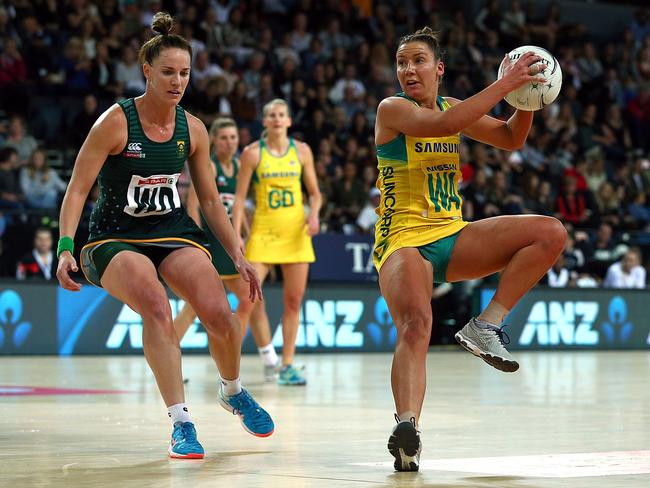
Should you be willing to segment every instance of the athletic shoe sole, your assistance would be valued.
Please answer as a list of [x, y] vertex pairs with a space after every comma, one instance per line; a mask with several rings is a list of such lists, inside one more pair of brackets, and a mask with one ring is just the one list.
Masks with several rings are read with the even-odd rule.
[[455, 335], [456, 341], [465, 349], [474, 355], [484, 360], [488, 364], [496, 369], [505, 372], [516, 372], [519, 368], [519, 364], [515, 361], [510, 360], [483, 351], [459, 331]]
[[402, 422], [396, 426], [389, 439], [387, 447], [391, 455], [395, 458], [394, 467], [395, 471], [419, 471], [419, 461], [417, 455], [420, 448], [420, 441], [418, 432], [410, 422]]
[[199, 453], [179, 454], [172, 451], [171, 445], [168, 451], [170, 459], [171, 458], [178, 459], [203, 459], [205, 454]]

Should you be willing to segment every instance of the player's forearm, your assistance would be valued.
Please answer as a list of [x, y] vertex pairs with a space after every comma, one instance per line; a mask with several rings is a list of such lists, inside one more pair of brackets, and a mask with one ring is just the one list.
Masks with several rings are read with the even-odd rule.
[[322, 204], [322, 197], [320, 192], [314, 192], [309, 195], [309, 199], [310, 213], [317, 216], [319, 215]]
[[87, 196], [86, 194], [81, 193], [69, 188], [64, 197], [60, 213], [59, 226], [60, 235], [65, 236], [74, 237], [76, 232], [81, 215]]
[[531, 128], [533, 119], [534, 112], [528, 111], [517, 110], [509, 120], [507, 121], [506, 126], [510, 133], [510, 137], [513, 147], [518, 148], [523, 146]]
[[448, 128], [446, 132], [450, 134], [457, 134], [477, 121], [484, 115], [488, 113], [508, 92], [499, 79], [478, 93], [446, 110], [440, 116], [439, 122]]

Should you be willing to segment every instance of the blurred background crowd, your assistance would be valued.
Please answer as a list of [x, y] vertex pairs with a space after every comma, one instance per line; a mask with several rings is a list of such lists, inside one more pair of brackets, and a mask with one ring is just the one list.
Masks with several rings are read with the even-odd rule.
[[[646, 287], [645, 258], [650, 247], [650, 13], [640, 2], [616, 2], [616, 18], [605, 27], [588, 25], [589, 8], [611, 8], [614, 2], [483, 0], [463, 2], [428, 0], [101, 0], [0, 0], [0, 276], [54, 278], [45, 255], [57, 238], [57, 213], [78, 149], [96, 118], [116, 100], [141, 94], [146, 86], [137, 57], [139, 46], [151, 36], [149, 24], [154, 13], [164, 9], [176, 16], [176, 32], [191, 40], [193, 51], [191, 82], [181, 104], [209, 125], [219, 115], [231, 116], [238, 122], [241, 148], [261, 136], [261, 107], [277, 96], [289, 101], [293, 118], [292, 135], [309, 143], [314, 152], [319, 182], [326, 202], [322, 212], [322, 232], [372, 233], [378, 199], [373, 125], [378, 101], [399, 91], [394, 71], [394, 54], [398, 38], [428, 24], [439, 31], [446, 65], [441, 94], [465, 99], [494, 81], [499, 64], [508, 50], [527, 43], [546, 47], [559, 59], [565, 77], [559, 100], [537, 114], [525, 147], [515, 152], [499, 151], [463, 138], [461, 153], [465, 219], [476, 220], [496, 215], [534, 213], [554, 215], [566, 223], [570, 236], [566, 251], [544, 280], [548, 286], [585, 286]], [[88, 215], [98, 194], [92, 191], [77, 237], [77, 247], [85, 240]], [[491, 112], [494, 117], [507, 118], [513, 111], [504, 101]]]

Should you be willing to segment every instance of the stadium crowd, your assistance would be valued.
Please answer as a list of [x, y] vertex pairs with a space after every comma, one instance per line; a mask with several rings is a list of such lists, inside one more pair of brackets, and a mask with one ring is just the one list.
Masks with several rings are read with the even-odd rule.
[[[56, 228], [58, 208], [77, 150], [95, 119], [117, 99], [139, 95], [145, 88], [136, 48], [152, 34], [149, 28], [152, 14], [164, 9], [176, 16], [176, 32], [190, 39], [194, 51], [191, 82], [181, 104], [208, 124], [219, 115], [229, 115], [238, 122], [241, 148], [261, 135], [261, 107], [278, 96], [289, 101], [293, 118], [292, 135], [312, 146], [323, 197], [322, 231], [371, 234], [377, 197], [373, 127], [377, 102], [397, 91], [393, 57], [398, 38], [426, 24], [439, 31], [446, 55], [442, 94], [464, 99], [493, 81], [504, 53], [521, 44], [546, 46], [560, 61], [564, 76], [562, 92], [557, 102], [538, 113], [525, 147], [513, 152], [494, 150], [465, 139], [461, 146], [465, 219], [474, 220], [501, 214], [538, 213], [560, 217], [571, 234], [565, 253], [546, 277], [548, 286], [646, 286], [642, 252], [650, 243], [650, 10], [638, 9], [626, 30], [594, 41], [583, 24], [564, 22], [562, 1], [548, 3], [490, 0], [472, 15], [451, 1], [355, 0], [100, 0], [0, 0], [0, 275], [25, 277], [27, 264], [43, 253], [31, 251], [33, 236], [47, 241], [36, 228]], [[513, 111], [504, 101], [492, 111], [495, 117], [508, 117]], [[77, 244], [85, 240], [83, 219]], [[97, 194], [88, 199], [86, 219]]]

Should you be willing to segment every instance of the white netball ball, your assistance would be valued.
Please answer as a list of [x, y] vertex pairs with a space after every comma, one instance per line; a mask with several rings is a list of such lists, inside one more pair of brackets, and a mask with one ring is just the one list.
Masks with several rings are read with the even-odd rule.
[[[547, 80], [545, 83], [531, 81], [512, 91], [506, 95], [505, 100], [512, 106], [517, 109], [527, 111], [533, 111], [538, 110], [552, 103], [557, 97], [560, 91], [562, 83], [562, 73], [559, 62], [548, 50], [537, 46], [526, 45], [517, 48], [508, 53], [511, 63], [515, 63], [521, 56], [527, 52], [533, 52], [543, 59], [536, 64], [544, 64], [546, 67], [544, 71], [539, 74]], [[498, 78], [502, 78], [505, 59], [499, 67]]]

